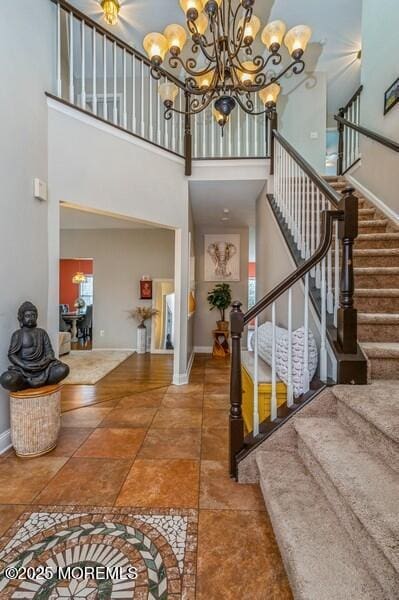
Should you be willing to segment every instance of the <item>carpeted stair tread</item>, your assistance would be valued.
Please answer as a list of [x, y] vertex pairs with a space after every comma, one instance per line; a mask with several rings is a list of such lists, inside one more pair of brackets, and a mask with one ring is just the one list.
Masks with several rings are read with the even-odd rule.
[[399, 289], [395, 288], [392, 289], [388, 288], [359, 288], [355, 290], [355, 296], [368, 297], [399, 297]]
[[375, 275], [395, 275], [399, 274], [399, 267], [354, 267], [354, 273], [360, 275], [368, 275], [366, 274]]
[[365, 220], [359, 221], [359, 226], [362, 227], [384, 226], [385, 226], [389, 223], [387, 219], [373, 219], [371, 220]]
[[[364, 342], [360, 344], [369, 358], [395, 358], [399, 359], [399, 343], [391, 342], [393, 343], [373, 342]], [[399, 363], [398, 365], [398, 376], [399, 374]]]
[[339, 402], [343, 403], [359, 415], [378, 429], [387, 437], [398, 445], [396, 450], [399, 454], [399, 387], [397, 381], [377, 381], [365, 386], [358, 386], [340, 385], [332, 387], [332, 392]]
[[378, 324], [399, 325], [399, 314], [395, 313], [368, 313], [358, 312], [358, 323]]
[[364, 566], [356, 549], [316, 482], [307, 470], [297, 454], [281, 451], [259, 452], [256, 459], [259, 470], [261, 487], [296, 600], [383, 600], [385, 595]]
[[353, 253], [355, 257], [356, 256], [398, 256], [399, 259], [399, 249], [393, 248], [371, 248], [369, 249], [355, 249]]
[[358, 240], [362, 241], [383, 240], [399, 240], [399, 232], [386, 232], [382, 233], [362, 233], [355, 239]]
[[399, 586], [399, 513], [398, 509], [399, 495], [399, 476], [379, 458], [371, 454], [355, 440], [353, 434], [334, 418], [308, 418], [297, 420], [294, 425], [301, 442], [334, 487], [345, 504], [349, 508], [393, 568], [397, 575]]

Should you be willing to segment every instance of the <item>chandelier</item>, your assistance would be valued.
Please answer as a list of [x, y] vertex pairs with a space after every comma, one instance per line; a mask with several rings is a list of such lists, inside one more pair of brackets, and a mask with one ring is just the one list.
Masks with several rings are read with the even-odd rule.
[[[173, 112], [189, 116], [201, 113], [212, 103], [215, 120], [223, 128], [236, 105], [247, 113], [253, 115], [272, 114], [275, 110], [277, 99], [281, 90], [279, 80], [290, 71], [297, 75], [303, 72], [305, 66], [303, 56], [312, 35], [311, 29], [304, 25], [297, 26], [286, 32], [286, 24], [279, 20], [268, 23], [262, 31], [261, 40], [267, 51], [264, 55], [255, 55], [253, 46], [261, 27], [261, 20], [252, 12], [256, 0], [179, 0], [186, 17], [187, 29], [177, 24], [168, 25], [163, 33], [150, 33], [144, 38], [143, 46], [151, 62], [151, 74], [158, 81], [163, 74], [160, 68], [169, 52], [168, 65], [174, 69], [182, 69], [184, 73], [184, 87], [186, 94], [186, 107], [184, 111], [177, 109], [174, 105], [179, 89], [176, 84], [168, 81], [159, 85], [159, 93], [165, 107], [164, 118], [170, 120]], [[290, 56], [290, 63], [277, 73], [273, 69], [282, 63], [281, 48], [284, 41]], [[188, 39], [188, 35], [191, 39], [191, 55], [184, 61], [180, 55]], [[263, 109], [259, 110], [255, 101], [255, 94], [259, 94]]]

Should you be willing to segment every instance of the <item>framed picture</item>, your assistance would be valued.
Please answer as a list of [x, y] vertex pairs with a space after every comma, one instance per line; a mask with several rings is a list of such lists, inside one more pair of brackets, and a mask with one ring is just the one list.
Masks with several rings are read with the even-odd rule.
[[240, 234], [229, 234], [224, 233], [220, 234], [204, 234], [204, 280], [210, 282], [221, 281], [225, 282], [234, 281], [240, 281]]
[[140, 280], [140, 299], [143, 300], [152, 300], [152, 280]]
[[384, 100], [384, 116], [399, 102], [399, 77], [388, 89], [385, 93]]

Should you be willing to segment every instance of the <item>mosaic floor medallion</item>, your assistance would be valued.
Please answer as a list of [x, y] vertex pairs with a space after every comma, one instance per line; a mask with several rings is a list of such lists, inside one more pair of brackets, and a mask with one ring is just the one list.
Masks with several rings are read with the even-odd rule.
[[0, 541], [0, 599], [54, 600], [67, 598], [93, 600], [123, 599], [148, 600], [192, 600], [195, 596], [195, 576], [197, 541], [197, 512], [193, 510], [164, 510], [123, 508], [119, 509], [84, 507], [36, 507], [35, 511], [24, 512]]

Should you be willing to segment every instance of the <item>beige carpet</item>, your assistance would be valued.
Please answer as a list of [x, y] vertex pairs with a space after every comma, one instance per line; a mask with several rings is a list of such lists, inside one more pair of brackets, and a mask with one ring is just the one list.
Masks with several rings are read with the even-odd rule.
[[92, 385], [96, 383], [130, 356], [134, 352], [128, 351], [121, 351], [105, 350], [103, 351], [73, 351], [69, 354], [61, 357], [62, 361], [69, 365], [70, 369], [70, 374], [62, 383], [67, 385], [78, 384]]

